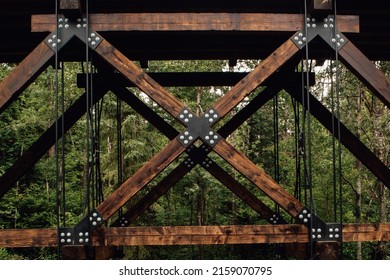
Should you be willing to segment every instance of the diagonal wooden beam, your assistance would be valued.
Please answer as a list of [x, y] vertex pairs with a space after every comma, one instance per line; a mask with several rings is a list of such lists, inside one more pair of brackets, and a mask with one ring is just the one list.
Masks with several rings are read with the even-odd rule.
[[132, 61], [130, 60], [106, 40], [101, 37], [101, 43], [96, 47], [95, 52], [100, 55], [102, 59], [106, 61], [120, 73], [145, 93], [153, 100], [174, 117], [178, 115], [181, 110], [185, 108], [185, 105], [171, 94], [148, 75]]
[[390, 105], [390, 78], [388, 77], [379, 69], [351, 42], [347, 41], [344, 46], [340, 48], [339, 52], [338, 52], [343, 62], [349, 69], [352, 72], [379, 98], [389, 109]]
[[130, 199], [175, 160], [179, 155], [183, 153], [185, 149], [181, 143], [176, 139], [174, 139], [163, 149], [145, 164], [131, 177], [127, 180], [117, 189], [100, 204], [96, 208], [96, 209], [105, 221], [109, 218]]
[[[147, 194], [124, 214], [122, 220], [115, 221], [113, 225], [129, 225], [173, 186], [177, 182], [191, 170], [182, 163], [169, 174]], [[224, 184], [234, 193], [263, 217], [269, 221], [275, 218], [275, 213], [270, 209], [260, 200], [240, 184], [226, 172], [215, 164], [213, 164], [207, 170], [215, 177]], [[152, 120], [152, 124], [171, 140], [179, 134], [176, 130], [159, 117], [155, 117], [156, 113], [150, 109], [127, 89], [120, 86], [114, 86], [113, 92], [116, 94], [143, 116], [148, 119]], [[219, 131], [223, 130], [226, 127], [233, 127], [233, 131], [250, 116], [249, 111], [257, 110], [274, 96], [280, 90], [277, 88], [266, 88], [241, 111], [245, 111], [243, 115], [238, 114], [226, 123]], [[278, 223], [286, 223], [281, 217], [278, 217]], [[219, 135], [226, 137], [225, 133], [231, 130], [225, 130]], [[250, 105], [255, 103], [255, 107]], [[158, 119], [158, 123], [153, 120]]]
[[289, 193], [269, 176], [260, 168], [256, 166], [253, 162], [243, 155], [222, 138], [214, 147], [214, 151], [230, 164], [250, 181], [260, 189], [281, 207], [288, 213], [295, 218], [304, 207], [296, 198]]
[[[333, 133], [332, 130], [332, 119], [334, 124], [339, 123], [337, 117], [332, 115], [330, 111], [317, 100], [314, 96], [310, 94], [310, 106], [311, 108], [310, 113], [326, 128], [338, 139], [339, 139], [342, 144], [358, 159], [381, 181], [387, 186], [390, 186], [390, 169], [369, 149], [342, 123], [340, 123], [340, 135], [339, 137], [337, 128]], [[299, 102], [302, 103], [302, 93], [301, 89], [296, 88], [286, 85], [285, 88], [288, 93]], [[304, 96], [305, 100], [305, 104], [308, 104], [307, 96], [305, 92]]]
[[7, 77], [3, 79], [0, 85], [0, 114], [32, 83], [39, 74], [43, 72], [47, 67], [51, 58], [54, 56], [55, 52], [43, 41], [15, 68], [12, 71]]
[[[158, 245], [164, 246], [175, 245], [203, 245], [230, 244], [250, 244], [273, 243], [306, 243], [310, 242], [308, 236], [308, 228], [303, 225], [289, 224], [281, 225], [245, 225], [211, 226], [166, 226], [144, 227], [126, 227], [120, 228], [116, 227], [106, 228], [102, 228], [93, 233], [92, 246], [135, 246]], [[45, 229], [4, 229], [0, 230], [0, 247], [5, 248], [48, 247], [58, 247], [58, 241], [57, 229], [51, 228]], [[390, 224], [384, 223], [382, 224], [343, 224], [342, 237], [344, 242], [362, 242], [381, 241], [386, 242], [390, 241]]]
[[[6, 171], [0, 179], [0, 198], [11, 189], [20, 178], [29, 171], [36, 162], [55, 144], [56, 138], [55, 139], [56, 125], [55, 123], [41, 135], [39, 139], [34, 142], [27, 151], [25, 151], [21, 157], [9, 168]], [[64, 115], [59, 117], [58, 122], [60, 125], [64, 120], [64, 133], [68, 131], [86, 112], [86, 94], [84, 93], [81, 97], [68, 108]], [[108, 90], [107, 88], [99, 87], [94, 91], [93, 100], [94, 103], [98, 102]], [[61, 126], [58, 126], [57, 130], [58, 138], [59, 139], [63, 136]]]
[[[111, 13], [109, 14], [90, 14], [89, 19], [90, 28], [97, 31], [253, 31], [257, 32], [262, 31], [292, 32], [304, 29], [304, 14], [257, 13], [118, 13]], [[33, 32], [50, 32], [55, 30], [55, 15], [33, 15], [31, 22]], [[337, 18], [338, 29], [342, 32], [359, 32], [359, 17], [354, 15], [339, 15]]]
[[280, 68], [285, 64], [296, 54], [300, 51], [296, 44], [290, 39], [289, 39], [284, 43], [270, 55], [260, 63], [257, 67], [238, 83], [214, 104], [214, 109], [222, 116], [224, 116], [244, 99], [247, 95], [253, 91]]

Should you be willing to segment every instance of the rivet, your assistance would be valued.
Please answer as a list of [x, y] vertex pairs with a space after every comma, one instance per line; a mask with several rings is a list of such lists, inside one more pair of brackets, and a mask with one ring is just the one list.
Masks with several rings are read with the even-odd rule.
[[68, 232], [67, 235], [69, 238], [71, 235], [71, 233]]
[[63, 22], [63, 18], [59, 18], [59, 22]]
[[328, 28], [328, 25], [326, 24], [324, 24], [324, 28]]
[[184, 110], [184, 114], [188, 114], [188, 110]]
[[333, 42], [336, 42], [336, 39], [334, 38], [333, 37], [331, 41]]
[[209, 140], [211, 138], [209, 136], [205, 136], [205, 140]]
[[329, 238], [333, 238], [333, 234], [331, 234], [330, 233]]
[[96, 43], [97, 42], [93, 41], [92, 40], [91, 45], [95, 46], [93, 45], [96, 45]]
[[181, 140], [184, 140], [185, 137], [182, 135], [179, 137]]
[[[191, 114], [189, 114], [188, 117], [191, 118], [194, 116]], [[98, 39], [97, 37], [96, 39]]]
[[332, 28], [335, 26], [332, 24], [330, 24], [329, 27]]
[[339, 232], [339, 228], [335, 228], [335, 232]]
[[69, 28], [69, 24], [65, 24], [65, 28], [68, 29]]
[[329, 232], [333, 232], [333, 228], [331, 228], [330, 227]]
[[85, 232], [85, 236], [89, 236], [89, 232]]
[[340, 40], [341, 43], [344, 43], [345, 40], [342, 38]]
[[100, 218], [99, 216], [97, 219], [98, 222], [101, 222], [102, 220], [101, 216]]
[[65, 243], [65, 239], [61, 239], [61, 243]]
[[303, 210], [303, 214], [307, 214], [307, 210]]
[[182, 114], [178, 117], [181, 119], [185, 118], [184, 117], [184, 115]]
[[215, 111], [211, 109], [209, 112], [211, 114], [215, 113], [213, 112]]
[[310, 28], [311, 27], [310, 23], [307, 23], [307, 27]]
[[314, 235], [312, 235], [312, 238], [315, 239], [317, 237]]
[[301, 213], [299, 216], [300, 219], [303, 219], [303, 215]]
[[216, 114], [213, 115], [214, 118], [218, 118], [218, 115]]
[[303, 33], [299, 33], [298, 36], [301, 37], [303, 36]]
[[79, 239], [79, 243], [83, 243], [85, 241], [83, 239]]
[[305, 222], [303, 223], [307, 223], [308, 221], [308, 219], [306, 217], [303, 221]]
[[80, 231], [79, 236], [82, 237], [83, 235], [82, 231], [81, 233]]
[[214, 135], [214, 139], [217, 140], [218, 138], [218, 136], [216, 135]]
[[318, 236], [317, 234], [317, 238], [320, 239], [323, 237], [319, 234]]
[[215, 133], [213, 131], [209, 131], [209, 135], [211, 136]]
[[187, 123], [189, 122], [189, 119], [187, 118], [183, 121]]
[[188, 133], [190, 132], [186, 131], [185, 130], [184, 135], [188, 136], [190, 134]]
[[209, 120], [210, 124], [211, 123], [214, 121], [211, 117]]
[[191, 142], [193, 140], [193, 136], [189, 136], [188, 140], [189, 139]]
[[88, 243], [89, 242], [89, 238], [86, 238], [85, 241], [86, 242]]
[[205, 116], [205, 118], [209, 118], [210, 115], [206, 113]]
[[61, 237], [64, 237], [65, 235], [65, 233], [61, 233]]
[[97, 217], [97, 213], [93, 213], [92, 217], [93, 215], [93, 217]]
[[69, 21], [69, 19], [67, 18], [65, 18], [65, 22], [68, 23]]
[[61, 29], [63, 28], [63, 24], [59, 24], [58, 28]]
[[317, 231], [313, 228], [312, 231], [314, 233]]
[[214, 140], [211, 140], [210, 143], [213, 144], [215, 143]]
[[298, 37], [296, 36], [295, 35], [294, 40], [298, 41]]
[[321, 228], [318, 228], [317, 231], [318, 233], [322, 232]]
[[312, 22], [315, 22], [317, 20], [314, 18], [312, 18]]
[[53, 43], [52, 46], [54, 48], [58, 45], [55, 43]]
[[92, 225], [95, 226], [98, 224], [94, 221], [93, 223], [92, 221]]
[[314, 28], [316, 28], [316, 24], [313, 23], [312, 26]]
[[79, 23], [82, 21], [81, 18], [78, 18], [77, 21]]
[[95, 33], [91, 33], [91, 36], [92, 38], [96, 36], [96, 34]]
[[301, 45], [304, 43], [302, 41], [298, 41], [298, 44]]
[[337, 234], [336, 233], [335, 238], [339, 238], [339, 234]]
[[67, 239], [67, 242], [70, 243], [71, 243], [71, 239]]
[[188, 140], [184, 140], [184, 144], [188, 145], [187, 144], [190, 142]]

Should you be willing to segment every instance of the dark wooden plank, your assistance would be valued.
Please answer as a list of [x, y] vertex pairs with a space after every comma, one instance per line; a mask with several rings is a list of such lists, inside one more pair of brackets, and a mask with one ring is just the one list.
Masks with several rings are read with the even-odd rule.
[[385, 76], [385, 74], [379, 69], [349, 40], [339, 51], [340, 58], [343, 62], [349, 69], [352, 72], [384, 103], [388, 107], [390, 107], [390, 78]]
[[293, 217], [295, 217], [302, 210], [303, 206], [298, 200], [277, 183], [262, 170], [246, 157], [239, 152], [232, 146], [222, 139], [214, 146], [214, 151], [222, 157], [238, 171], [259, 188], [282, 208]]
[[216, 109], [221, 116], [224, 116], [242, 101], [246, 96], [254, 90], [260, 85], [268, 78], [287, 62], [296, 54], [299, 52], [299, 48], [289, 39], [284, 43], [276, 50], [269, 56], [258, 65], [255, 69], [239, 82], [212, 106]]
[[[339, 137], [337, 127], [334, 132], [332, 132], [332, 118], [334, 124], [338, 124], [338, 119], [334, 116], [332, 116], [331, 112], [317, 100], [314, 96], [310, 94], [310, 106], [311, 108], [310, 113], [326, 128], [338, 139], [339, 139], [342, 144], [358, 159], [381, 181], [387, 186], [390, 186], [390, 169], [369, 149], [342, 123], [340, 123], [340, 133], [341, 137]], [[290, 95], [299, 102], [302, 103], [302, 93], [300, 89], [286, 85], [285, 88]], [[305, 93], [305, 104], [308, 104]]]
[[145, 164], [131, 177], [127, 180], [107, 198], [102, 203], [98, 205], [96, 209], [106, 221], [110, 217], [140, 190], [177, 158], [185, 149], [183, 145], [176, 139], [174, 139], [163, 149]]
[[[255, 13], [122, 13], [118, 14], [114, 13], [108, 13], [106, 14], [90, 14], [90, 29], [97, 31], [257, 31], [267, 31], [292, 32], [304, 29], [304, 18], [302, 14]], [[55, 15], [43, 15], [32, 15], [31, 26], [33, 32], [50, 32], [55, 30]], [[338, 29], [342, 32], [359, 32], [359, 17], [352, 15], [339, 15], [337, 18]]]
[[[0, 179], [0, 198], [11, 189], [20, 178], [29, 171], [38, 160], [54, 145], [56, 140], [55, 137], [56, 126], [55, 123], [41, 135], [39, 139], [35, 141], [11, 167], [6, 170], [6, 171]], [[65, 115], [58, 118], [58, 123], [61, 124], [64, 119], [64, 132], [66, 132], [86, 113], [86, 96], [85, 93], [75, 102], [70, 106], [64, 114]], [[104, 87], [94, 89], [93, 102], [95, 103], [100, 100], [107, 91]], [[62, 136], [62, 128], [59, 126], [57, 131], [59, 140]]]
[[[289, 224], [286, 225], [242, 225], [220, 226], [174, 226], [152, 227], [129, 227], [121, 228], [115, 227], [99, 229], [99, 232], [94, 232], [92, 240], [92, 246], [159, 245], [188, 245], [211, 244], [249, 244], [272, 243], [308, 243], [308, 228], [303, 225]], [[0, 229], [0, 247], [6, 248], [29, 247], [55, 247], [58, 243], [57, 229]], [[390, 224], [343, 224], [343, 242], [349, 242], [390, 241]]]
[[131, 61], [107, 41], [102, 38], [102, 41], [95, 50], [100, 56], [140, 89], [169, 113], [175, 117], [185, 108], [184, 104], [179, 101], [171, 94], [151, 78], [140, 68], [136, 64]]
[[6, 248], [39, 247], [50, 247], [57, 246], [58, 242], [58, 237], [56, 229], [0, 229], [0, 247]]
[[50, 59], [54, 56], [54, 52], [45, 42], [41, 42], [8, 76], [1, 81], [0, 88], [0, 114], [28, 87], [43, 70], [45, 70], [49, 63]]
[[[248, 72], [148, 72], [149, 76], [162, 86], [167, 87], [198, 87], [221, 86], [234, 86], [248, 74]], [[136, 86], [121, 75], [116, 73], [100, 72], [93, 75], [91, 79], [94, 83], [96, 85], [104, 84], [108, 80], [117, 86], [128, 87], [132, 87]], [[277, 72], [263, 83], [264, 86], [271, 86], [276, 84], [280, 84], [280, 80], [283, 79], [283, 83], [290, 83], [294, 84], [302, 78], [302, 74], [297, 72]], [[85, 88], [86, 82], [85, 74], [77, 74], [77, 86], [80, 88]], [[314, 73], [310, 74], [311, 85], [313, 85], [312, 81], [314, 81]]]

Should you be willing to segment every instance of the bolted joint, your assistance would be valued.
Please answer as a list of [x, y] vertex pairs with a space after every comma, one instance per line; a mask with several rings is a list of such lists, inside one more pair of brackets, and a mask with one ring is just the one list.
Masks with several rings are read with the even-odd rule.
[[211, 147], [213, 147], [220, 141], [222, 137], [217, 133], [211, 130], [209, 130], [201, 136], [201, 138], [204, 142], [206, 144]]
[[272, 224], [279, 224], [281, 220], [281, 217], [277, 214], [273, 214], [272, 217], [269, 218], [269, 222]]
[[295, 218], [296, 220], [302, 224], [309, 225], [311, 221], [312, 217], [312, 214], [310, 210], [309, 210], [305, 205], [297, 215]]
[[61, 246], [69, 245], [73, 245], [74, 243], [74, 236], [75, 238], [74, 229], [72, 228], [59, 228], [58, 235], [58, 239], [60, 247]]
[[292, 38], [292, 41], [296, 44], [298, 48], [302, 49], [306, 44], [307, 40], [306, 36], [304, 36], [305, 32], [303, 31], [297, 31]]
[[190, 129], [187, 129], [181, 134], [177, 137], [178, 141], [184, 146], [187, 147], [191, 146], [196, 139], [197, 138]]
[[125, 218], [127, 217], [122, 216], [120, 219], [120, 225], [121, 227], [125, 227], [129, 225], [129, 223], [127, 219]]
[[217, 122], [220, 118], [220, 116], [218, 112], [213, 108], [211, 108], [205, 112], [203, 116], [209, 125], [210, 126], [211, 126]]
[[88, 45], [93, 49], [94, 49], [101, 43], [101, 39], [103, 39], [95, 32], [91, 32], [90, 35], [89, 34], [87, 41], [88, 39]]
[[186, 126], [189, 126], [191, 121], [194, 119], [194, 114], [188, 108], [184, 108], [178, 115], [177, 118], [180, 122]]
[[214, 163], [213, 160], [212, 160], [208, 157], [207, 157], [201, 162], [202, 168], [203, 166], [206, 170]]

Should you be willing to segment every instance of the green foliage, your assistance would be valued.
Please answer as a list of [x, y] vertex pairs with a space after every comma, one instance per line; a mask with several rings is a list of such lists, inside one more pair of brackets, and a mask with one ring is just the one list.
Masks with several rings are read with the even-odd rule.
[[[0, 228], [55, 228], [57, 224], [57, 199], [61, 204], [60, 221], [68, 226], [75, 226], [82, 218], [88, 209], [100, 203], [92, 194], [97, 190], [87, 182], [87, 171], [91, 164], [91, 151], [87, 151], [87, 142], [91, 148], [91, 140], [87, 138], [87, 121], [84, 116], [67, 132], [57, 148], [61, 151], [57, 160], [54, 146], [34, 166], [0, 201]], [[359, 217], [361, 222], [374, 223], [384, 222], [390, 218], [387, 210], [389, 206], [388, 192], [366, 168], [358, 164], [356, 158], [345, 148], [341, 146], [341, 177], [333, 153], [339, 153], [331, 133], [311, 117], [311, 151], [312, 191], [315, 211], [324, 221], [331, 222], [338, 219], [340, 210], [338, 206], [340, 181], [342, 186], [343, 223], [355, 223]], [[293, 113], [296, 108], [288, 93], [282, 91], [275, 100], [267, 103], [226, 139], [230, 143], [276, 180], [289, 192], [296, 195], [304, 204], [309, 205], [309, 189], [303, 175], [304, 163], [297, 150], [297, 125], [303, 131], [302, 110], [298, 121]], [[188, 173], [142, 215], [135, 220], [134, 225], [146, 226], [185, 225], [266, 224], [261, 217], [200, 166]], [[101, 118], [96, 127], [90, 124], [90, 132], [99, 127], [99, 140], [95, 144], [99, 153], [101, 184], [104, 198], [109, 195], [120, 185], [119, 178], [121, 173], [124, 180], [130, 177], [142, 166], [166, 146], [169, 140], [127, 104], [121, 101], [121, 114], [117, 112], [117, 97], [109, 92], [95, 109], [100, 108]], [[0, 177], [26, 151], [55, 120], [56, 96], [55, 71], [49, 67], [0, 117]], [[353, 75], [340, 64], [340, 120], [388, 166], [389, 160], [390, 139], [389, 134], [390, 111], [366, 89]], [[210, 246], [144, 246], [124, 248], [124, 257], [130, 259], [272, 259], [285, 258], [282, 246], [271, 244], [260, 245]], [[183, 87], [167, 89], [196, 113], [202, 114], [230, 89], [229, 87]], [[225, 61], [150, 61], [148, 72], [229, 71]], [[55, 248], [29, 249], [0, 249], [0, 259], [53, 259], [57, 257]], [[80, 64], [66, 63], [64, 67], [64, 110], [81, 96], [81, 90], [74, 85], [75, 74], [82, 71]], [[279, 210], [272, 201], [216, 154], [210, 153], [210, 157], [235, 179], [272, 209]], [[333, 101], [328, 90], [330, 69], [317, 73], [317, 86], [311, 89], [314, 95], [331, 111]], [[390, 252], [389, 244], [363, 243], [362, 259], [389, 258]], [[171, 116], [137, 89], [130, 88], [132, 92], [150, 108], [179, 131], [184, 129]], [[127, 210], [187, 157], [181, 157], [159, 175], [123, 207], [122, 212]], [[217, 130], [264, 89], [259, 87], [216, 126]], [[356, 259], [357, 247], [355, 243], [343, 244], [343, 259]], [[259, 61], [239, 61], [236, 71], [247, 71], [255, 66]], [[357, 184], [362, 184], [362, 208], [357, 207]], [[0, 70], [1, 79], [12, 70], [12, 66], [2, 63]], [[119, 152], [117, 123], [122, 122], [120, 133], [122, 137], [121, 148]], [[63, 176], [57, 177], [57, 169], [61, 171], [62, 149], [65, 169]], [[377, 63], [388, 74], [390, 68], [388, 63]], [[119, 157], [123, 162], [122, 170], [118, 170]], [[290, 218], [281, 210], [281, 215], [290, 222]], [[278, 118], [273, 114], [278, 108]], [[274, 131], [276, 123], [279, 129]]]

